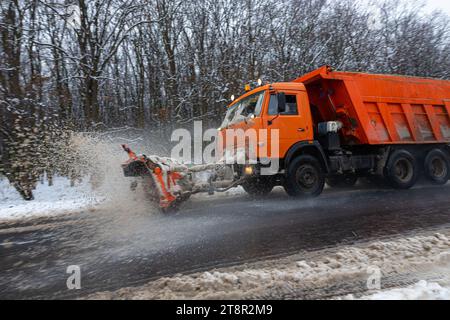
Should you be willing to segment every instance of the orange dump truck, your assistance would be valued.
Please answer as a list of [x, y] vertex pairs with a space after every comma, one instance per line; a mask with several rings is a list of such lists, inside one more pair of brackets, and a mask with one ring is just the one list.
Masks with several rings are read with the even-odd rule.
[[[395, 188], [404, 189], [411, 188], [422, 174], [434, 184], [446, 184], [450, 176], [450, 81], [412, 77], [343, 72], [334, 71], [331, 67], [325, 66], [290, 82], [261, 85], [233, 101], [229, 107], [223, 123], [219, 130], [225, 152], [228, 147], [225, 132], [240, 129], [242, 133], [254, 129], [270, 131], [277, 130], [279, 139], [277, 154], [264, 150], [268, 158], [277, 158], [279, 165], [277, 171], [269, 175], [260, 174], [267, 163], [260, 161], [263, 157], [257, 149], [257, 163], [242, 165], [238, 164], [228, 165], [228, 185], [233, 186], [242, 185], [247, 192], [253, 195], [263, 195], [268, 193], [277, 185], [282, 185], [290, 196], [318, 196], [327, 182], [330, 186], [353, 185], [361, 176], [382, 176]], [[209, 180], [208, 192], [221, 189], [214, 187], [221, 174]], [[257, 146], [270, 145], [275, 142], [269, 139]], [[227, 184], [221, 181], [222, 190]], [[193, 192], [192, 188], [184, 194]]]

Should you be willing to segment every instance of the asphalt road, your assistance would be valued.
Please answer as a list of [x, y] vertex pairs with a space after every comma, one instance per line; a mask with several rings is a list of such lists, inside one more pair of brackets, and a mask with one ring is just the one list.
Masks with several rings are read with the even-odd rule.
[[[132, 203], [129, 210], [120, 212], [105, 209], [51, 218], [4, 223], [0, 223], [0, 299], [59, 298], [75, 298], [95, 292], [142, 284], [157, 277], [191, 272], [296, 253], [401, 234], [412, 234], [420, 230], [437, 229], [450, 225], [450, 185], [443, 187], [432, 187], [426, 186], [407, 191], [396, 191], [388, 189], [328, 190], [317, 200], [292, 200], [282, 192], [275, 192], [264, 200], [252, 200], [245, 195], [201, 201], [193, 198], [179, 213], [168, 215], [134, 212]], [[66, 281], [69, 276], [66, 272], [69, 265], [78, 265], [81, 269], [81, 290], [67, 290]]]

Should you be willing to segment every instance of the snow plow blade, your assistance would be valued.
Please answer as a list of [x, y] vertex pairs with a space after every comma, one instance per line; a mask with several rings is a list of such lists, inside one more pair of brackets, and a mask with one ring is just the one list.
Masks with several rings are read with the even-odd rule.
[[180, 203], [188, 199], [191, 193], [192, 185], [191, 178], [187, 167], [172, 159], [154, 156], [137, 155], [126, 145], [122, 145], [123, 150], [128, 154], [129, 158], [122, 166], [125, 177], [141, 177], [145, 181], [144, 186], [146, 192], [151, 200], [157, 203], [162, 210], [174, 208]]
[[205, 193], [211, 195], [217, 192], [225, 192], [244, 183], [250, 176], [236, 176], [232, 166], [228, 166], [221, 161], [216, 163], [197, 165], [188, 167], [174, 159], [170, 158], [155, 156], [138, 155], [131, 150], [127, 145], [122, 145], [123, 150], [128, 154], [129, 158], [122, 166], [125, 177], [141, 177], [147, 196], [164, 211], [176, 208], [183, 202], [189, 199], [192, 194]]

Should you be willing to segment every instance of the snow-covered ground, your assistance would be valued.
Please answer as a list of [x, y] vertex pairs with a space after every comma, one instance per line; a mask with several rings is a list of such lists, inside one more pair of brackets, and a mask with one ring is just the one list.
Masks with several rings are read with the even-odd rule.
[[76, 212], [93, 208], [103, 201], [103, 198], [95, 194], [92, 190], [88, 182], [77, 183], [74, 187], [70, 187], [70, 181], [64, 178], [58, 177], [54, 179], [54, 186], [49, 186], [45, 183], [39, 183], [34, 193], [35, 200], [31, 201], [27, 201], [23, 200], [14, 188], [12, 188], [6, 180], [0, 178], [0, 220], [6, 220], [46, 216]]
[[[139, 287], [124, 288], [113, 292], [102, 292], [87, 297], [96, 299], [271, 299], [325, 298], [350, 299], [449, 299], [450, 277], [450, 229], [442, 233], [433, 233], [370, 243], [326, 249], [317, 252], [303, 253], [286, 258], [250, 264], [229, 268], [222, 268], [194, 274], [162, 278]], [[436, 278], [433, 282], [422, 281], [406, 288], [401, 288], [402, 283], [396, 280], [412, 274], [422, 280], [431, 275]], [[381, 291], [366, 285], [376, 269], [380, 271], [380, 287], [401, 287], [396, 289]], [[348, 295], [349, 288], [360, 294]]]
[[[422, 280], [415, 284], [404, 288], [397, 288], [389, 290], [381, 291], [371, 295], [361, 297], [360, 299], [365, 300], [450, 300], [450, 286], [444, 287], [437, 283], [433, 282], [429, 282]], [[349, 299], [353, 298], [353, 296], [348, 296]]]

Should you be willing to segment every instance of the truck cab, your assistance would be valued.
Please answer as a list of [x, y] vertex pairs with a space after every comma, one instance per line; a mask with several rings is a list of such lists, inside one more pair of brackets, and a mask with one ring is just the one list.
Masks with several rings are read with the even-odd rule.
[[[283, 185], [288, 193], [293, 196], [303, 194], [316, 195], [322, 192], [325, 182], [325, 173], [327, 169], [326, 158], [320, 145], [315, 139], [317, 129], [314, 124], [306, 88], [302, 83], [289, 82], [291, 83], [275, 83], [262, 86], [248, 92], [229, 105], [225, 118], [219, 130], [219, 144], [222, 148], [222, 153], [235, 156], [231, 162], [241, 175], [249, 175], [253, 177], [247, 177], [242, 185], [247, 192], [252, 195], [263, 195], [268, 193], [277, 185]], [[249, 141], [256, 136], [252, 146], [254, 148], [255, 162], [248, 161], [243, 166], [241, 162], [232, 163], [240, 157], [235, 155], [241, 150], [245, 150], [245, 157], [249, 158], [250, 150]], [[300, 158], [300, 162], [289, 169], [287, 164], [298, 158], [300, 150], [306, 155]], [[276, 162], [275, 171], [271, 170], [264, 174], [261, 168], [272, 164]], [[289, 170], [295, 170], [288, 174]]]

